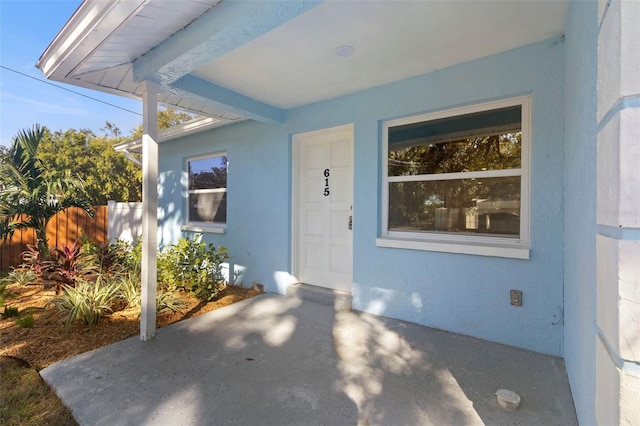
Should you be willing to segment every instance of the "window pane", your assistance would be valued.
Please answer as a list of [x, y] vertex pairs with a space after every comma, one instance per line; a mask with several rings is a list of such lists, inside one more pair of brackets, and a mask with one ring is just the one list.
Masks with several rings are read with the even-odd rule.
[[439, 181], [401, 182], [389, 183], [389, 230], [406, 232], [419, 231], [493, 235], [513, 237], [519, 237], [520, 221], [520, 177], [501, 177], [499, 178], [466, 179]]
[[188, 197], [189, 207], [189, 221], [196, 221], [226, 223], [226, 204], [227, 196], [226, 191], [222, 192], [189, 193]]
[[189, 161], [188, 165], [189, 171], [189, 190], [202, 189], [209, 189], [226, 188], [227, 184], [227, 156], [216, 156], [207, 158]]
[[389, 128], [388, 159], [389, 163], [388, 176], [398, 176], [509, 169], [521, 168], [521, 106], [506, 108], [393, 127]]

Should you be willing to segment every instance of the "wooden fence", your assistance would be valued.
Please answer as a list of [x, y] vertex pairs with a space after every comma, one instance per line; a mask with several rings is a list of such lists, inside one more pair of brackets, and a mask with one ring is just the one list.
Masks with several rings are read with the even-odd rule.
[[[89, 217], [81, 208], [69, 208], [52, 218], [47, 227], [48, 243], [50, 247], [60, 247], [64, 244], [71, 245], [82, 235], [87, 235], [92, 241], [103, 242], [107, 240], [108, 218], [108, 206], [98, 206], [93, 208], [95, 212], [94, 218]], [[35, 245], [36, 241], [35, 232], [31, 229], [15, 232], [12, 238], [5, 241], [0, 240], [0, 271], [8, 271], [12, 267], [16, 267], [22, 263], [21, 253], [26, 250], [28, 244]]]

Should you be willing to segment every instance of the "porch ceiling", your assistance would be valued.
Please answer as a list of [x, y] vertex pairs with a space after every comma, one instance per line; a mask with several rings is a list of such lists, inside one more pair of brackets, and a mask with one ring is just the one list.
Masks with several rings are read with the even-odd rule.
[[[220, 125], [247, 118], [271, 122], [283, 121], [287, 109], [343, 95], [515, 48], [563, 34], [568, 0], [542, 1], [515, 0], [507, 1], [287, 1], [188, 0], [177, 2], [155, 0], [103, 1], [89, 0], [84, 2], [45, 52], [37, 65], [49, 79], [141, 99], [141, 82], [146, 79], [158, 82], [163, 88], [158, 100], [163, 104], [202, 115], [218, 118]], [[341, 46], [353, 46], [353, 55], [346, 57], [338, 55], [335, 50]]]

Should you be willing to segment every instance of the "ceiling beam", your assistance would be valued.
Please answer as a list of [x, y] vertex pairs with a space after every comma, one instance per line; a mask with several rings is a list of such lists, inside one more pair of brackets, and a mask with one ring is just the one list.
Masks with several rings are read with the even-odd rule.
[[202, 98], [207, 102], [218, 108], [222, 108], [227, 111], [235, 113], [251, 119], [269, 123], [282, 123], [285, 119], [286, 112], [279, 108], [272, 106], [202, 79], [191, 75], [186, 75], [172, 84], [164, 87], [163, 92], [192, 98], [197, 97]]
[[239, 47], [320, 4], [324, 0], [251, 1], [241, 0], [224, 0], [208, 12], [133, 62], [133, 76], [135, 81], [153, 80], [163, 85], [171, 84], [205, 64]]

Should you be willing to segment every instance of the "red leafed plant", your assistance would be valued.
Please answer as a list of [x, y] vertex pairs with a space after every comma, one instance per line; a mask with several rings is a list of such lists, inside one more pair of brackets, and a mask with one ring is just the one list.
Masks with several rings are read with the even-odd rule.
[[104, 275], [109, 277], [121, 274], [125, 272], [125, 268], [123, 264], [125, 261], [125, 251], [124, 246], [116, 244], [111, 244], [109, 240], [101, 243], [95, 243], [91, 245], [91, 254], [90, 258], [101, 275]]
[[[34, 272], [38, 277], [38, 278], [42, 278], [43, 270], [43, 262], [41, 259], [39, 251], [37, 247], [31, 244], [27, 244], [27, 250], [21, 253], [23, 263], [20, 265], [22, 270], [30, 270]], [[45, 262], [44, 262], [46, 267], [46, 260]]]
[[80, 240], [77, 240], [72, 246], [63, 243], [61, 248], [54, 248], [51, 252], [51, 263], [50, 272], [47, 278], [56, 281], [56, 293], [58, 294], [64, 285], [75, 286], [76, 282], [79, 278], [89, 279], [96, 269], [91, 263], [91, 258], [87, 255], [82, 253]]

